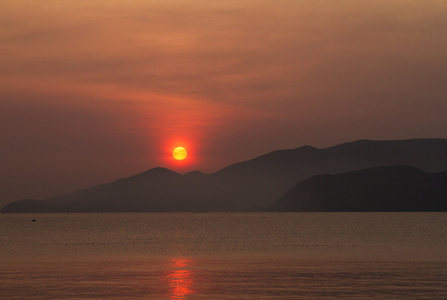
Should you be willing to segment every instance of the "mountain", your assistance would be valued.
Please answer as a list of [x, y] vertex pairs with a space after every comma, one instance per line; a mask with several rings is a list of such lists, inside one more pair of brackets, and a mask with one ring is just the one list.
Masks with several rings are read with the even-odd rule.
[[299, 183], [281, 197], [272, 205], [271, 210], [276, 211], [403, 211], [447, 211], [447, 171], [429, 174], [411, 166], [392, 166], [388, 167], [380, 167], [333, 175], [316, 175]]
[[300, 148], [275, 151], [256, 158], [229, 166], [211, 175], [211, 179], [221, 190], [219, 201], [228, 201], [232, 210], [244, 210], [250, 207], [262, 206], [270, 207], [274, 200], [282, 195], [300, 181], [318, 174], [334, 174], [381, 166], [398, 165], [410, 165], [427, 172], [439, 172], [447, 169], [447, 139], [411, 139], [413, 140], [390, 141], [377, 141], [363, 140], [341, 144], [336, 146], [323, 149], [319, 149], [309, 146], [305, 146]]
[[164, 168], [156, 168], [128, 178], [124, 178], [108, 184], [100, 185], [68, 194], [41, 200], [33, 200], [33, 205], [29, 206], [17, 201], [6, 205], [0, 212], [51, 211], [127, 211], [244, 211], [250, 209], [259, 210], [270, 207], [273, 202], [299, 182], [314, 175], [323, 174], [334, 174], [374, 167], [396, 165], [409, 165], [430, 173], [447, 170], [447, 139], [414, 139], [397, 141], [377, 141], [361, 140], [322, 149], [306, 146], [294, 149], [278, 150], [250, 160], [231, 165], [213, 174], [206, 174], [196, 171], [182, 175]]

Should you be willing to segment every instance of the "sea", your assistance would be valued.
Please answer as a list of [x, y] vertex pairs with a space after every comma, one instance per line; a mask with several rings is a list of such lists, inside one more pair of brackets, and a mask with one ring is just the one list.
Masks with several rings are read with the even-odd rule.
[[0, 299], [447, 299], [447, 213], [208, 213], [81, 213], [59, 214], [0, 214]]

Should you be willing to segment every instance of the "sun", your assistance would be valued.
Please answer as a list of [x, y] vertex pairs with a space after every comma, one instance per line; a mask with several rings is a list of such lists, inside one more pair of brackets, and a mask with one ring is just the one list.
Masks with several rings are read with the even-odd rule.
[[173, 150], [172, 154], [174, 158], [174, 159], [179, 160], [184, 160], [187, 156], [187, 152], [185, 148], [183, 147], [177, 147]]

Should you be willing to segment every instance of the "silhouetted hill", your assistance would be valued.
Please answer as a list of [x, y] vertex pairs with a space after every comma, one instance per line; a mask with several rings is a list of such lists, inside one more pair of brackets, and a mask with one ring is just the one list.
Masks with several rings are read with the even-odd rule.
[[[62, 211], [238, 211], [271, 206], [273, 202], [299, 182], [314, 175], [348, 172], [373, 167], [395, 165], [410, 165], [427, 172], [439, 172], [447, 169], [447, 139], [416, 139], [400, 141], [371, 141], [365, 140], [347, 143], [323, 149], [306, 146], [295, 149], [279, 150], [242, 162], [231, 165], [213, 174], [206, 174], [196, 171], [182, 175], [164, 168], [156, 168], [128, 178], [121, 179], [109, 184], [101, 185], [52, 198], [44, 199], [45, 203], [53, 204]], [[13, 206], [8, 207], [17, 207], [17, 212], [23, 211], [26, 205]]]
[[29, 213], [34, 212], [39, 213], [56, 212], [60, 212], [61, 208], [54, 204], [45, 201], [33, 199], [25, 199], [10, 203], [4, 206], [1, 210], [1, 212], [8, 213], [16, 213], [14, 212]]
[[388, 167], [381, 167], [334, 175], [316, 175], [299, 183], [277, 200], [272, 207], [272, 211], [447, 211], [447, 172], [429, 174], [411, 166], [392, 166]]
[[201, 201], [196, 197], [200, 192], [191, 190], [192, 186], [184, 176], [170, 170], [162, 168], [156, 168], [131, 177], [118, 180], [112, 183], [95, 188], [88, 193], [74, 194], [51, 198], [46, 200], [56, 204], [66, 200], [67, 196], [73, 200], [64, 205], [64, 210], [71, 211], [91, 211], [100, 212], [104, 211], [121, 212], [146, 211], [182, 211], [197, 210], [200, 206], [196, 203]]
[[314, 175], [323, 174], [333, 174], [358, 170], [373, 167], [395, 165], [408, 165], [416, 167], [427, 172], [439, 172], [447, 169], [447, 139], [412, 139], [414, 140], [390, 141], [377, 141], [363, 140], [341, 144], [333, 147], [322, 149], [306, 146], [300, 148], [275, 151], [256, 158], [229, 166], [211, 175], [211, 180], [221, 189], [219, 201], [232, 201], [231, 206], [235, 210], [244, 210], [249, 207], [261, 206], [270, 207], [273, 201], [299, 182]]

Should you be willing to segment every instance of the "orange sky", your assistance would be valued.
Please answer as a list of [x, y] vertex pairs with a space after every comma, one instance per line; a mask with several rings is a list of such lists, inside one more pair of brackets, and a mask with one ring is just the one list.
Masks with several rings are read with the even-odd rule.
[[[66, 192], [138, 173], [157, 166], [164, 166], [183, 173], [197, 169], [207, 172], [278, 149], [299, 147], [306, 144], [323, 147], [358, 139], [400, 139], [420, 137], [447, 137], [447, 2], [443, 0], [435, 1], [323, 1], [280, 0], [276, 1], [75, 1], [71, 2], [3, 0], [0, 4], [0, 151], [0, 204], [22, 198], [39, 198]], [[181, 143], [188, 148], [189, 160], [175, 164], [168, 152]]]

